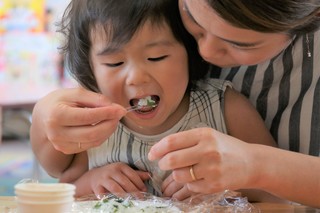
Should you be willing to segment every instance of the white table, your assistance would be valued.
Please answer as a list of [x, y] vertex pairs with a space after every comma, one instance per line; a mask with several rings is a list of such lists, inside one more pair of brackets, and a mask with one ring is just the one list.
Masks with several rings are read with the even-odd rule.
[[[317, 209], [305, 206], [295, 205], [284, 204], [270, 203], [254, 203], [253, 205], [256, 207], [260, 209], [261, 213], [319, 213], [320, 211], [319, 209]], [[14, 210], [17, 208], [17, 204], [14, 197], [12, 196], [7, 197], [3, 196], [0, 196], [0, 212], [10, 212], [10, 210]]]

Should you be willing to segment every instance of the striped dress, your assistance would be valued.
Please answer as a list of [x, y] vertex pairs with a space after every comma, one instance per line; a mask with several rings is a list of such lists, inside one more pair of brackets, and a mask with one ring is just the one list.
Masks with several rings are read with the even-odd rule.
[[231, 86], [232, 83], [216, 79], [209, 79], [204, 82], [199, 82], [199, 87], [196, 91], [191, 91], [190, 96], [189, 110], [188, 111], [175, 126], [159, 135], [147, 136], [132, 131], [120, 123], [114, 134], [111, 135], [108, 140], [98, 147], [87, 150], [89, 162], [89, 169], [116, 162], [123, 162], [127, 164], [132, 168], [150, 172], [153, 175], [151, 180], [146, 183], [149, 193], [159, 196], [162, 194], [160, 188], [163, 181], [169, 174], [168, 172], [162, 171], [158, 168], [157, 162], [151, 162], [146, 158], [151, 147], [161, 139], [168, 135], [198, 127], [208, 126], [225, 133], [227, 132], [225, 124], [223, 109], [224, 100], [223, 97], [226, 87]]
[[[213, 68], [211, 73], [211, 77], [229, 80], [233, 83], [234, 88], [247, 96], [260, 113], [270, 131], [277, 142], [280, 148], [315, 156], [320, 156], [320, 66], [320, 30], [312, 34], [304, 35], [296, 38], [288, 48], [274, 58], [264, 63], [253, 66], [244, 66], [225, 69]], [[308, 56], [308, 50], [311, 54], [311, 57]]]

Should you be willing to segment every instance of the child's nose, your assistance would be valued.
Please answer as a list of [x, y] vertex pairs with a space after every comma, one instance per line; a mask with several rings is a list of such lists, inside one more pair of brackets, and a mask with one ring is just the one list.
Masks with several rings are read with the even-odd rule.
[[142, 66], [134, 66], [128, 70], [128, 72], [126, 80], [127, 85], [136, 85], [143, 84], [149, 82], [150, 78], [150, 76], [148, 70]]

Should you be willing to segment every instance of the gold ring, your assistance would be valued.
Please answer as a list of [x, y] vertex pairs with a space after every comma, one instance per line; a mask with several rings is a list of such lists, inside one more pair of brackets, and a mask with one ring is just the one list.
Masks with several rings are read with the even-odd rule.
[[82, 149], [81, 142], [78, 143], [78, 148], [81, 149]]
[[194, 173], [193, 169], [193, 165], [192, 165], [189, 170], [191, 176], [193, 181], [196, 181], [197, 179]]

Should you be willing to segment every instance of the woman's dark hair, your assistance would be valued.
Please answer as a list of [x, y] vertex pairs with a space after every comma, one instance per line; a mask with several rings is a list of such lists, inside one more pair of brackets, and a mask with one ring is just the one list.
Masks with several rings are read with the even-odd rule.
[[218, 14], [222, 18], [234, 26], [246, 29], [250, 29], [261, 32], [272, 33], [285, 32], [292, 36], [301, 34], [310, 33], [320, 28], [320, 0], [205, 0]]
[[[60, 26], [60, 30], [65, 36], [65, 44], [61, 47], [66, 56], [66, 61], [71, 74], [82, 86], [93, 91], [100, 92], [90, 64], [90, 54], [92, 32], [100, 27], [104, 28], [108, 41], [112, 41], [112, 45], [120, 46], [126, 44], [146, 21], [150, 21], [154, 25], [162, 26], [165, 22], [171, 29], [175, 38], [186, 47], [189, 59], [189, 79], [192, 86], [195, 81], [204, 77], [208, 71], [208, 64], [202, 60], [197, 49], [197, 43], [189, 33], [184, 29], [179, 13], [178, 0], [72, 0], [64, 14]], [[99, 30], [98, 32], [104, 32]]]

